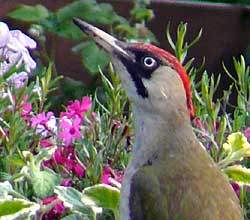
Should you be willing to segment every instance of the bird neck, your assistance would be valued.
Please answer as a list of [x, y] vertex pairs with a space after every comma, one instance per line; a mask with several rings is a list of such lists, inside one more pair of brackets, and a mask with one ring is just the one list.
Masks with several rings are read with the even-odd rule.
[[163, 152], [166, 154], [171, 155], [183, 154], [184, 155], [189, 152], [190, 152], [192, 144], [189, 143], [196, 141], [191, 125], [190, 120], [188, 113], [184, 114], [184, 115], [176, 111], [169, 114], [162, 115], [158, 115], [151, 112], [147, 112], [143, 111], [140, 107], [134, 107], [135, 126], [135, 130], [136, 138], [135, 145], [132, 156], [132, 160], [137, 161], [142, 165], [156, 154]]

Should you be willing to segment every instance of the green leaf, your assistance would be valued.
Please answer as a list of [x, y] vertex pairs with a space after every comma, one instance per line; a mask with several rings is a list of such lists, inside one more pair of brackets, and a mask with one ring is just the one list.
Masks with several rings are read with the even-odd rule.
[[58, 186], [55, 188], [55, 192], [59, 197], [59, 198], [67, 204], [68, 203], [70, 207], [80, 207], [82, 206], [81, 199], [82, 193], [71, 187], [68, 187]]
[[11, 197], [22, 199], [26, 199], [25, 196], [24, 196], [18, 192], [14, 190], [13, 189], [11, 184], [9, 183], [11, 182], [6, 181], [4, 182], [0, 182], [0, 200], [3, 200], [11, 198], [9, 197], [13, 198]]
[[28, 217], [32, 216], [30, 215], [35, 215], [36, 211], [41, 207], [38, 204], [29, 202], [29, 201], [24, 200], [20, 199], [16, 199], [12, 200], [8, 200], [0, 201], [0, 219], [3, 220], [25, 219], [29, 219]]
[[62, 37], [67, 38], [65, 39], [80, 40], [83, 38], [83, 33], [77, 26], [73, 24], [71, 20], [69, 21], [62, 22], [56, 26], [54, 30], [49, 30], [57, 34]]
[[12, 185], [7, 181], [3, 182], [0, 182], [0, 199], [5, 199], [10, 191], [13, 191]]
[[38, 154], [35, 157], [35, 161], [36, 167], [40, 167], [42, 162], [51, 158], [56, 149], [56, 147], [52, 147], [52, 146], [49, 148], [42, 148], [40, 149]]
[[122, 24], [116, 25], [115, 28], [116, 32], [120, 33], [121, 34], [126, 36], [127, 37], [133, 37], [137, 35], [137, 32], [135, 28], [131, 27], [132, 26], [128, 23], [124, 23]]
[[91, 207], [92, 204], [93, 206], [93, 201], [92, 203], [84, 204], [82, 201], [82, 193], [71, 187], [56, 186], [55, 191], [55, 192], [58, 196], [64, 203], [65, 206], [69, 208], [74, 212], [75, 211], [80, 212], [85, 217], [81, 219], [95, 219], [95, 213]]
[[174, 51], [176, 50], [176, 46], [172, 39], [170, 32], [170, 23], [168, 23], [166, 33], [167, 38], [169, 43], [171, 47]]
[[23, 160], [19, 157], [16, 155], [11, 155], [13, 156], [9, 156], [8, 159], [9, 163], [18, 167], [23, 167], [25, 164]]
[[86, 0], [84, 1], [74, 1], [73, 3], [69, 4], [62, 8], [57, 11], [56, 14], [59, 21], [60, 22], [67, 20], [71, 20], [74, 17], [82, 17], [82, 15], [88, 13], [94, 7], [95, 3], [95, 2], [90, 0]]
[[135, 8], [131, 11], [131, 15], [135, 18], [136, 21], [147, 21], [151, 20], [154, 16], [153, 10], [145, 8]]
[[39, 4], [34, 6], [24, 5], [19, 6], [16, 10], [13, 11], [8, 14], [9, 17], [23, 21], [32, 22], [37, 22], [47, 18], [49, 16], [49, 12], [47, 8], [46, 8], [42, 5]]
[[82, 57], [84, 66], [90, 71], [90, 73], [94, 74], [98, 72], [100, 67], [101, 69], [108, 65], [109, 61], [110, 61], [109, 57], [105, 51], [101, 49], [99, 49], [93, 41], [88, 41], [83, 45], [82, 52]]
[[54, 191], [55, 186], [60, 184], [60, 177], [57, 175], [47, 170], [43, 170], [45, 171], [38, 171], [34, 172], [32, 176], [31, 175], [31, 180], [34, 192], [36, 196], [40, 198], [44, 198], [52, 195]]
[[93, 1], [89, 0], [84, 0], [86, 1], [76, 1], [60, 9], [56, 14], [59, 22], [65, 21], [72, 20], [73, 17], [80, 17], [85, 20], [92, 23], [111, 24], [115, 21], [119, 21], [122, 22], [123, 18], [119, 16], [114, 12], [113, 8], [110, 4], [104, 3], [100, 3], [98, 4]]
[[240, 165], [233, 165], [235, 166], [230, 166], [222, 170], [227, 174], [227, 175], [230, 179], [241, 184], [250, 184], [250, 169], [244, 167]]
[[91, 218], [86, 218], [86, 216], [80, 213], [73, 213], [75, 214], [71, 214], [62, 218], [61, 220], [87, 220]]
[[247, 139], [244, 135], [244, 134], [240, 132], [236, 132], [231, 134], [227, 137], [227, 143], [224, 143], [223, 145], [223, 149], [228, 152], [235, 152], [237, 151], [245, 148], [249, 148], [250, 144], [248, 143]]
[[92, 7], [92, 10], [84, 13], [82, 13], [81, 17], [86, 20], [92, 23], [95, 23], [106, 24], [106, 25], [114, 23], [116, 21], [120, 22], [124, 22], [123, 18], [117, 15], [114, 11], [112, 5], [105, 3], [99, 3], [101, 4], [96, 4], [95, 7]]
[[0, 181], [3, 181], [10, 180], [12, 176], [8, 173], [4, 172], [0, 172]]
[[84, 189], [83, 192], [83, 194], [90, 198], [95, 202], [97, 206], [113, 210], [118, 210], [119, 208], [120, 195], [120, 191], [116, 188], [105, 184], [98, 184]]

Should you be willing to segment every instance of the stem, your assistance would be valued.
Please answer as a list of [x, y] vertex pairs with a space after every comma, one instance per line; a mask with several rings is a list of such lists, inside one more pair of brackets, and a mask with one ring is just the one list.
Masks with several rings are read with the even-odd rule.
[[114, 215], [115, 219], [116, 220], [120, 220], [120, 215], [119, 210], [113, 210]]
[[244, 207], [244, 205], [245, 193], [244, 186], [242, 185], [240, 185], [240, 203], [241, 207]]

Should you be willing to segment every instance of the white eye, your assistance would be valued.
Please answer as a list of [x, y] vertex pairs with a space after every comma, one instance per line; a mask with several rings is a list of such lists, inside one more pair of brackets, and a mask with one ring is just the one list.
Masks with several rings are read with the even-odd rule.
[[156, 64], [156, 60], [154, 58], [150, 57], [146, 57], [143, 59], [143, 63], [146, 67], [151, 68], [155, 66]]

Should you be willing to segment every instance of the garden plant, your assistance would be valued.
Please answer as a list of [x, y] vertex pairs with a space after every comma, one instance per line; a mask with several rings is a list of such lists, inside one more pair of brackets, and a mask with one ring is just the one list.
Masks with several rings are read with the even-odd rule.
[[[78, 16], [90, 22], [106, 25], [114, 35], [129, 41], [138, 40], [157, 43], [156, 39], [146, 26], [146, 22], [153, 18], [153, 11], [147, 8], [149, 1], [135, 1], [130, 22], [116, 14], [110, 4], [99, 4], [94, 1], [76, 1], [54, 12], [50, 11], [42, 5], [31, 6], [23, 5], [10, 13], [10, 17], [30, 24], [29, 36], [18, 30], [12, 30], [5, 22], [0, 22], [0, 219], [62, 219], [66, 220], [77, 219], [119, 219], [120, 188], [124, 172], [129, 160], [134, 141], [133, 118], [129, 102], [117, 76], [105, 53], [73, 25], [72, 18]], [[184, 66], [190, 77], [196, 114], [192, 121], [194, 130], [200, 141], [224, 174], [228, 176], [229, 180], [239, 199], [246, 219], [250, 218], [249, 195], [250, 173], [249, 163], [250, 147], [250, 117], [249, 113], [250, 83], [250, 71], [243, 56], [232, 58], [235, 72], [229, 72], [223, 63], [224, 72], [232, 82], [230, 86], [219, 99], [215, 95], [220, 83], [220, 75], [210, 75], [204, 69], [204, 62], [198, 67], [193, 65], [194, 58], [187, 61], [188, 50], [197, 43], [202, 35], [202, 29], [191, 43], [186, 42], [187, 23], [180, 23], [176, 32], [176, 39], [172, 37], [174, 30], [168, 25], [165, 36], [173, 50], [172, 52]], [[101, 82], [90, 89], [86, 88], [79, 98], [72, 95], [67, 103], [61, 102], [61, 108], [55, 109], [53, 94], [61, 99], [65, 99], [64, 82], [54, 63], [53, 48], [47, 48], [47, 32], [82, 42], [72, 49], [82, 56], [84, 66], [93, 77], [99, 78]], [[231, 103], [230, 99], [233, 90], [237, 92], [237, 103]], [[76, 89], [76, 86], [66, 91]]]

